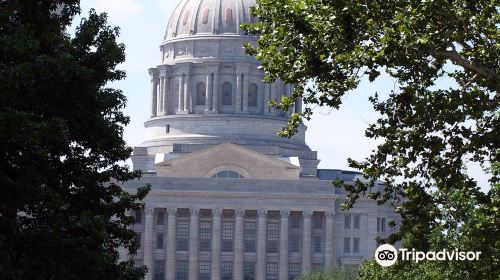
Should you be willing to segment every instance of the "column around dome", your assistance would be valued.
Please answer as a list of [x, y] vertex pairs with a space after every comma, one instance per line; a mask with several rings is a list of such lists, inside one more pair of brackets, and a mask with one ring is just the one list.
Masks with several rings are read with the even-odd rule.
[[213, 96], [212, 107], [212, 112], [214, 113], [218, 113], [219, 111], [219, 98], [220, 94], [219, 71], [219, 64], [217, 64], [217, 65], [213, 70], [213, 93], [212, 98]]
[[158, 84], [158, 69], [154, 68], [149, 68], [149, 73], [151, 77], [151, 82], [152, 86], [151, 93], [151, 117], [156, 117], [157, 115], [157, 104]]

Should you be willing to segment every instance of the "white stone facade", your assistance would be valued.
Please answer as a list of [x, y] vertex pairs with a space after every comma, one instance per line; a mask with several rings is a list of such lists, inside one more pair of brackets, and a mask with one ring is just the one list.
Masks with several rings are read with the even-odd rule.
[[[141, 180], [126, 183], [123, 187], [131, 191], [146, 183], [152, 184], [152, 190], [145, 199], [145, 211], [134, 213], [137, 221], [133, 228], [138, 234], [140, 248], [137, 255], [129, 256], [122, 250], [121, 258], [134, 258], [136, 263], [148, 266], [147, 280], [217, 280], [221, 279], [250, 280], [285, 280], [309, 273], [315, 269], [328, 269], [334, 266], [358, 266], [364, 258], [371, 258], [375, 249], [377, 236], [384, 237], [389, 233], [388, 222], [399, 220], [392, 207], [376, 205], [372, 200], [362, 199], [349, 212], [341, 211], [340, 205], [345, 199], [345, 191], [331, 186], [331, 179], [340, 178], [347, 182], [354, 180], [358, 173], [349, 171], [318, 169], [317, 152], [310, 150], [305, 141], [306, 126], [302, 124], [297, 135], [290, 139], [277, 137], [276, 132], [285, 125], [290, 112], [283, 113], [268, 107], [268, 101], [292, 94], [293, 86], [278, 82], [269, 85], [262, 81], [263, 75], [258, 68], [258, 61], [246, 55], [242, 47], [243, 42], [255, 43], [256, 38], [245, 36], [239, 27], [241, 23], [254, 22], [247, 11], [255, 0], [186, 0], [181, 2], [171, 17], [161, 47], [162, 57], [160, 65], [149, 70], [152, 82], [150, 118], [145, 122], [146, 134], [144, 143], [134, 148], [133, 163], [135, 169], [143, 170], [144, 174]], [[302, 104], [298, 101], [292, 111], [301, 112]]]

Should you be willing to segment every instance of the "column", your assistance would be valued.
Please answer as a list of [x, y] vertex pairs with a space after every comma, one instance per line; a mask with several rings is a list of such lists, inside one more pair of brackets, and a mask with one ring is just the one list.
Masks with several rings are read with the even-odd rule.
[[183, 89], [184, 81], [184, 74], [181, 73], [179, 77], [179, 85], [178, 102], [178, 107], [177, 111], [179, 112], [183, 111], [184, 105]]
[[189, 279], [198, 279], [198, 265], [199, 235], [198, 237], [199, 231], [199, 222], [198, 224], [199, 209], [195, 208], [190, 209], [191, 214], [190, 221], [190, 227], [189, 234], [190, 232], [189, 241]]
[[219, 75], [218, 68], [214, 73], [213, 88], [213, 92], [212, 96], [213, 98], [212, 109], [213, 107], [212, 112], [217, 113], [218, 113], [219, 103], [219, 98], [218, 98], [221, 93], [219, 92], [221, 92], [219, 84]]
[[163, 115], [164, 109], [164, 96], [165, 80], [164, 76], [162, 76], [159, 78], [160, 84], [160, 88], [158, 104], [158, 113], [159, 115]]
[[312, 211], [310, 210], [305, 210], [303, 213], [304, 220], [303, 221], [303, 245], [302, 250], [303, 248], [302, 255], [302, 271], [303, 275], [308, 275], [311, 271], [311, 221]]
[[326, 225], [325, 223], [326, 228], [325, 233], [325, 271], [327, 271], [331, 269], [334, 263], [334, 249], [333, 230], [334, 222], [335, 210], [329, 210], [325, 212], [326, 220]]
[[242, 82], [241, 73], [238, 71], [236, 71], [236, 95], [235, 93], [236, 98], [235, 102], [236, 112], [241, 112], [242, 104], [241, 96], [242, 94]]
[[248, 78], [248, 74], [244, 74], [243, 77], [242, 83], [243, 89], [243, 106], [242, 112], [244, 113], [248, 113], [248, 84], [249, 86]]
[[283, 210], [279, 213], [281, 214], [280, 233], [280, 242], [279, 265], [279, 280], [288, 280], [288, 243], [289, 229], [288, 225], [290, 210]]
[[212, 209], [212, 217], [213, 221], [212, 228], [212, 235], [211, 268], [211, 279], [213, 280], [220, 279], [220, 272], [221, 258], [220, 260], [221, 252], [221, 223], [222, 209]]
[[184, 106], [183, 111], [186, 112], [190, 112], [191, 110], [191, 106], [190, 101], [191, 93], [190, 74], [189, 72], [188, 72], [185, 77], [184, 84]]
[[257, 238], [257, 257], [258, 255], [256, 266], [256, 280], [265, 280], [266, 276], [266, 253], [267, 255], [266, 248], [267, 238], [266, 234], [267, 226], [267, 210], [263, 209], [259, 209], [258, 212]]
[[212, 73], [209, 71], [208, 71], [206, 79], [206, 99], [205, 104], [206, 102], [206, 107], [205, 111], [209, 113], [212, 109], [212, 104], [213, 88]]
[[167, 245], [166, 250], [167, 254], [166, 259], [166, 270], [167, 280], [175, 280], [176, 260], [176, 214], [177, 208], [170, 208], [166, 210], [168, 214], [167, 233]]
[[157, 115], [157, 104], [158, 86], [157, 73], [157, 69], [152, 68], [152, 69], [149, 70], [149, 72], [151, 76], [151, 87], [152, 85], [151, 92], [151, 117], [156, 117]]
[[143, 242], [144, 250], [143, 248], [144, 256], [144, 265], [148, 267], [149, 272], [145, 275], [145, 280], [151, 280], [153, 275], [152, 271], [153, 267], [153, 216], [154, 208], [146, 207], [145, 209], [144, 238]]
[[269, 103], [270, 97], [270, 92], [271, 84], [265, 83], [264, 83], [264, 90], [263, 107], [263, 112], [266, 116], [267, 115], [270, 113]]
[[243, 280], [243, 273], [244, 251], [243, 230], [244, 216], [245, 210], [241, 209], [235, 209], [235, 227], [234, 236], [235, 240], [234, 251], [234, 280]]
[[169, 77], [165, 75], [164, 80], [163, 99], [163, 115], [167, 115], [168, 113], [168, 103], [170, 102], [169, 95], [170, 88]]
[[[270, 98], [271, 100], [275, 100], [279, 102], [279, 100], [277, 100], [278, 82], [276, 81], [270, 85]], [[277, 109], [273, 106], [274, 107], [270, 107], [270, 112], [271, 114], [275, 114], [277, 113]]]

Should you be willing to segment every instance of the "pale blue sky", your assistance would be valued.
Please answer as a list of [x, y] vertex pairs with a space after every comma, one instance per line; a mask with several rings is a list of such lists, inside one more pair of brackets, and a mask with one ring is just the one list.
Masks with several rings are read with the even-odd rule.
[[[119, 41], [126, 45], [126, 62], [118, 68], [127, 71], [127, 79], [113, 84], [113, 87], [122, 89], [129, 100], [125, 113], [131, 117], [131, 123], [125, 130], [125, 139], [130, 146], [136, 146], [142, 142], [144, 135], [143, 123], [149, 117], [149, 107], [150, 79], [147, 69], [159, 65], [161, 57], [159, 47], [163, 37], [167, 22], [173, 10], [181, 0], [81, 0], [83, 15], [91, 8], [95, 8], [99, 12], [105, 12], [109, 14], [108, 24], [121, 27], [121, 35]], [[364, 137], [364, 129], [378, 118], [367, 98], [376, 91], [382, 95], [394, 88], [394, 81], [388, 78], [383, 78], [372, 84], [365, 82], [354, 92], [344, 99], [344, 103], [340, 111], [334, 111], [330, 112], [325, 108], [317, 110], [312, 121], [305, 123], [308, 127], [306, 136], [307, 142], [311, 149], [318, 151], [318, 156], [321, 160], [320, 168], [347, 169], [347, 157], [359, 160], [365, 158], [376, 146], [375, 142]], [[480, 168], [471, 166], [469, 170], [478, 180], [481, 186], [485, 186], [487, 178], [482, 172]]]

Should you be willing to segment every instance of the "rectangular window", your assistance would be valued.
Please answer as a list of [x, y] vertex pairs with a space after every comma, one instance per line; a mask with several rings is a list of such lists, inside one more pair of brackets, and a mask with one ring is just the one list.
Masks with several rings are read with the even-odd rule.
[[137, 248], [141, 248], [141, 233], [136, 232], [135, 243], [136, 241], [137, 247]]
[[255, 252], [256, 238], [256, 223], [254, 222], [245, 222], [244, 227], [244, 251], [247, 252]]
[[313, 263], [311, 267], [311, 270], [314, 271], [323, 271], [323, 264], [321, 263]]
[[382, 218], [381, 221], [381, 231], [384, 232], [386, 231], [386, 218]]
[[141, 211], [135, 211], [134, 223], [137, 224], [141, 224], [142, 220], [142, 215]]
[[381, 232], [381, 219], [383, 218], [378, 217], [377, 220], [377, 232]]
[[199, 274], [198, 279], [201, 280], [210, 280], [211, 275], [209, 274], [211, 273], [210, 268], [210, 262], [200, 262], [199, 265]]
[[300, 216], [298, 215], [292, 215], [291, 218], [291, 228], [295, 229], [299, 229], [300, 227]]
[[360, 252], [360, 238], [358, 237], [354, 237], [353, 240], [353, 253], [355, 254], [359, 254]]
[[177, 251], [186, 251], [188, 250], [189, 230], [189, 221], [183, 220], [178, 220], [177, 223], [177, 235], [176, 233], [177, 241], [177, 248], [176, 246]]
[[199, 250], [202, 251], [211, 251], [211, 222], [209, 221], [201, 221], [200, 224], [199, 235], [200, 233], [200, 239]]
[[233, 244], [234, 226], [233, 221], [223, 221], [222, 224], [222, 252], [232, 252], [233, 250]]
[[316, 229], [322, 229], [322, 221], [323, 223], [322, 218], [322, 216], [318, 214], [314, 214], [316, 215], [313, 215], [313, 228]]
[[278, 263], [267, 263], [266, 276], [266, 280], [278, 280]]
[[315, 234], [313, 237], [313, 252], [316, 253], [321, 253], [322, 251], [322, 238], [321, 234]]
[[300, 251], [300, 234], [298, 233], [292, 233], [289, 240], [290, 244], [290, 249], [289, 247], [290, 252], [295, 253], [299, 253]]
[[222, 262], [221, 265], [221, 280], [232, 280], [233, 278], [233, 267], [232, 262]]
[[344, 241], [343, 252], [347, 254], [350, 254], [351, 253], [350, 238], [348, 237], [344, 237]]
[[279, 248], [279, 238], [280, 232], [279, 223], [269, 222], [267, 225], [267, 252], [270, 253], [277, 253]]
[[351, 229], [351, 215], [345, 215], [344, 218], [345, 218], [344, 221], [344, 228], [347, 229]]
[[164, 211], [160, 211], [158, 212], [157, 213], [157, 217], [156, 224], [159, 225], [164, 225], [165, 216], [165, 212]]
[[176, 280], [187, 280], [188, 278], [188, 262], [186, 261], [177, 261], [177, 263]]
[[299, 263], [290, 263], [289, 266], [289, 280], [293, 280], [301, 276], [301, 264]]
[[255, 263], [247, 262], [245, 263], [244, 264], [244, 280], [254, 280], [255, 278]]
[[165, 278], [165, 261], [163, 260], [155, 260], [154, 263], [154, 280], [164, 280]]
[[158, 232], [156, 235], [156, 248], [159, 249], [163, 249], [164, 247], [164, 236], [163, 232]]
[[353, 215], [353, 228], [356, 229], [360, 229], [360, 215]]

